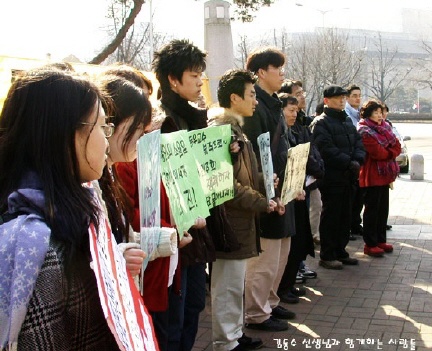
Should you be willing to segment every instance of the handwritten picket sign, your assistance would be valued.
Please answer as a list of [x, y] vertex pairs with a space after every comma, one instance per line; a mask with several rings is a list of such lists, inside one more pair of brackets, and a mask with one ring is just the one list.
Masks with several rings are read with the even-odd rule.
[[231, 141], [231, 129], [230, 125], [224, 125], [220, 126], [215, 126], [188, 132], [188, 138], [191, 150], [197, 162], [197, 169], [208, 208], [210, 209], [227, 201], [234, 197], [233, 176], [233, 168], [229, 149], [229, 145]]
[[140, 287], [140, 291], [143, 292], [144, 272], [150, 258], [157, 248], [160, 238], [160, 216], [160, 173], [161, 165], [160, 129], [144, 135], [137, 141], [137, 154], [138, 185], [140, 216], [140, 245], [142, 250], [147, 253], [141, 272]]
[[126, 270], [126, 263], [116, 244], [115, 239], [111, 232], [110, 225], [102, 210], [99, 216], [99, 226], [98, 231], [92, 223], [89, 228], [90, 249], [93, 267], [97, 282], [98, 290], [103, 312], [109, 326], [117, 342], [120, 349], [126, 351], [134, 351], [143, 350], [154, 351], [159, 350], [153, 328], [151, 318], [146, 309], [142, 299], [129, 272]]
[[188, 132], [183, 130], [172, 133], [161, 134], [161, 171], [162, 179], [170, 202], [170, 206], [180, 238], [195, 222], [196, 218], [200, 217], [205, 218], [209, 215], [209, 211], [199, 177], [197, 166], [197, 161], [192, 153], [188, 138]]
[[291, 148], [288, 151], [288, 157], [287, 164], [285, 170], [285, 177], [284, 182], [282, 187], [281, 202], [285, 205], [294, 199], [302, 192], [305, 180], [306, 174], [306, 165], [308, 158], [310, 146], [310, 143], [304, 143]]
[[259, 147], [260, 153], [260, 157], [265, 188], [267, 201], [269, 201], [275, 197], [274, 181], [273, 176], [274, 171], [273, 170], [273, 165], [271, 153], [270, 142], [270, 136], [269, 131], [258, 136], [257, 141]]

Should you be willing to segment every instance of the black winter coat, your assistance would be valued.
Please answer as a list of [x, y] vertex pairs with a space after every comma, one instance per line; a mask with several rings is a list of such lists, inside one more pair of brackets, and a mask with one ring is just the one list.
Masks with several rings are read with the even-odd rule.
[[[274, 172], [281, 178], [285, 172], [286, 160], [281, 153], [287, 152], [289, 145], [285, 137], [287, 128], [286, 127], [285, 120], [282, 114], [282, 104], [276, 94], [270, 95], [256, 84], [255, 88], [257, 96], [258, 104], [252, 117], [245, 118], [244, 121], [243, 131], [251, 142], [259, 163], [260, 159], [259, 147], [257, 141], [257, 137], [263, 133], [269, 132], [272, 149], [272, 157]], [[281, 216], [276, 212], [261, 214], [260, 221], [261, 237], [272, 239], [280, 239], [294, 235], [294, 212], [293, 205], [287, 204], [285, 214]], [[279, 182], [279, 190], [275, 189], [278, 195], [282, 187], [282, 179]]]
[[312, 135], [311, 141], [316, 145], [324, 161], [325, 169], [325, 174], [320, 187], [344, 187], [356, 181], [355, 177], [349, 169], [350, 161], [357, 161], [360, 165], [364, 163], [365, 151], [360, 136], [345, 112], [329, 108], [325, 108], [323, 114], [315, 118], [311, 125]]

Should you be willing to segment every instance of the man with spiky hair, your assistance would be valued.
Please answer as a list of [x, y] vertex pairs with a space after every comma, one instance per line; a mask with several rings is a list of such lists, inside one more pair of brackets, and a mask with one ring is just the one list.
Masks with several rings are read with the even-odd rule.
[[[171, 293], [170, 300], [170, 325], [168, 335], [169, 340], [168, 351], [188, 351], [192, 349], [198, 329], [200, 312], [205, 308], [206, 290], [206, 263], [215, 261], [215, 246], [210, 233], [224, 237], [228, 237], [233, 235], [230, 231], [222, 205], [210, 209], [210, 215], [207, 219], [207, 228], [204, 219], [202, 225], [188, 230], [193, 239], [191, 243], [180, 250], [181, 282], [181, 297]], [[181, 130], [193, 130], [207, 127], [207, 110], [192, 106], [189, 102], [195, 102], [199, 99], [203, 83], [202, 74], [206, 67], [206, 54], [187, 40], [173, 40], [157, 51], [154, 56], [153, 67], [160, 85], [161, 97], [161, 108], [165, 116], [161, 126], [161, 133], [169, 133]], [[238, 152], [238, 144], [233, 142], [230, 146], [232, 152]], [[214, 228], [223, 228], [226, 232], [215, 232]]]
[[[198, 99], [203, 83], [201, 79], [202, 72], [206, 67], [206, 54], [187, 40], [173, 40], [164, 46], [154, 55], [153, 68], [161, 87], [161, 109], [165, 116], [161, 126], [161, 133], [169, 133], [184, 129], [190, 130], [207, 127], [207, 111], [193, 107], [188, 101], [194, 102]], [[205, 263], [214, 261], [215, 257], [214, 246], [208, 230], [204, 228], [188, 230], [193, 239], [191, 243], [180, 250], [181, 282], [181, 295], [170, 294], [170, 324], [168, 332], [169, 343], [168, 350], [188, 351], [192, 349], [198, 328], [199, 315], [205, 306], [206, 282]]]

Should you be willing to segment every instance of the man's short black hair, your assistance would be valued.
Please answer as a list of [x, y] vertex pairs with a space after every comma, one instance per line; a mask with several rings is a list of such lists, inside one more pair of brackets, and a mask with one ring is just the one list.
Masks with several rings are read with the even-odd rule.
[[282, 85], [278, 93], [283, 93], [292, 94], [292, 90], [294, 86], [302, 87], [302, 82], [298, 80], [286, 79], [282, 84]]
[[168, 77], [170, 74], [181, 82], [183, 74], [186, 70], [197, 71], [204, 71], [206, 68], [206, 61], [205, 61], [207, 54], [187, 40], [183, 39], [181, 40], [175, 39], [164, 46], [158, 51], [154, 53], [154, 57], [152, 65], [154, 71], [163, 91], [170, 88]]
[[255, 50], [247, 57], [246, 68], [247, 69], [255, 74], [261, 69], [267, 70], [270, 65], [277, 68], [282, 67], [285, 63], [285, 56], [282, 51], [276, 48], [268, 47], [260, 48]]
[[224, 73], [219, 82], [217, 93], [219, 105], [224, 108], [231, 108], [231, 102], [230, 97], [232, 93], [236, 94], [242, 98], [244, 98], [245, 86], [248, 83], [254, 84], [257, 79], [250, 71], [239, 69], [232, 69]]
[[286, 93], [279, 93], [278, 96], [282, 103], [282, 108], [284, 108], [288, 105], [298, 105], [298, 99], [295, 97]]
[[361, 92], [361, 88], [358, 86], [354, 84], [353, 84], [349, 86], [345, 89], [348, 91], [348, 96], [351, 95], [352, 91], [356, 90], [360, 90]]

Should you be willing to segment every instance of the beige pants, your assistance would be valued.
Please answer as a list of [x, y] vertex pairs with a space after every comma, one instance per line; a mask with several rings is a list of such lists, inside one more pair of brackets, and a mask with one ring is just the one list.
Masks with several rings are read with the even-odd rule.
[[277, 295], [277, 290], [285, 268], [290, 250], [291, 237], [282, 239], [271, 239], [261, 238], [261, 247], [263, 251], [259, 256], [248, 260], [246, 269], [245, 290], [245, 323], [259, 323], [263, 322], [269, 318], [273, 309], [279, 304], [279, 298]]
[[310, 195], [309, 216], [311, 228], [311, 231], [314, 239], [320, 239], [319, 229], [320, 219], [322, 207], [321, 194], [319, 190], [320, 189], [315, 189], [311, 191], [310, 190]]
[[238, 260], [218, 259], [212, 264], [211, 289], [212, 315], [212, 338], [214, 351], [224, 351], [234, 349], [238, 344], [237, 340], [242, 336], [243, 321], [244, 317], [243, 302], [244, 284], [247, 259]]

